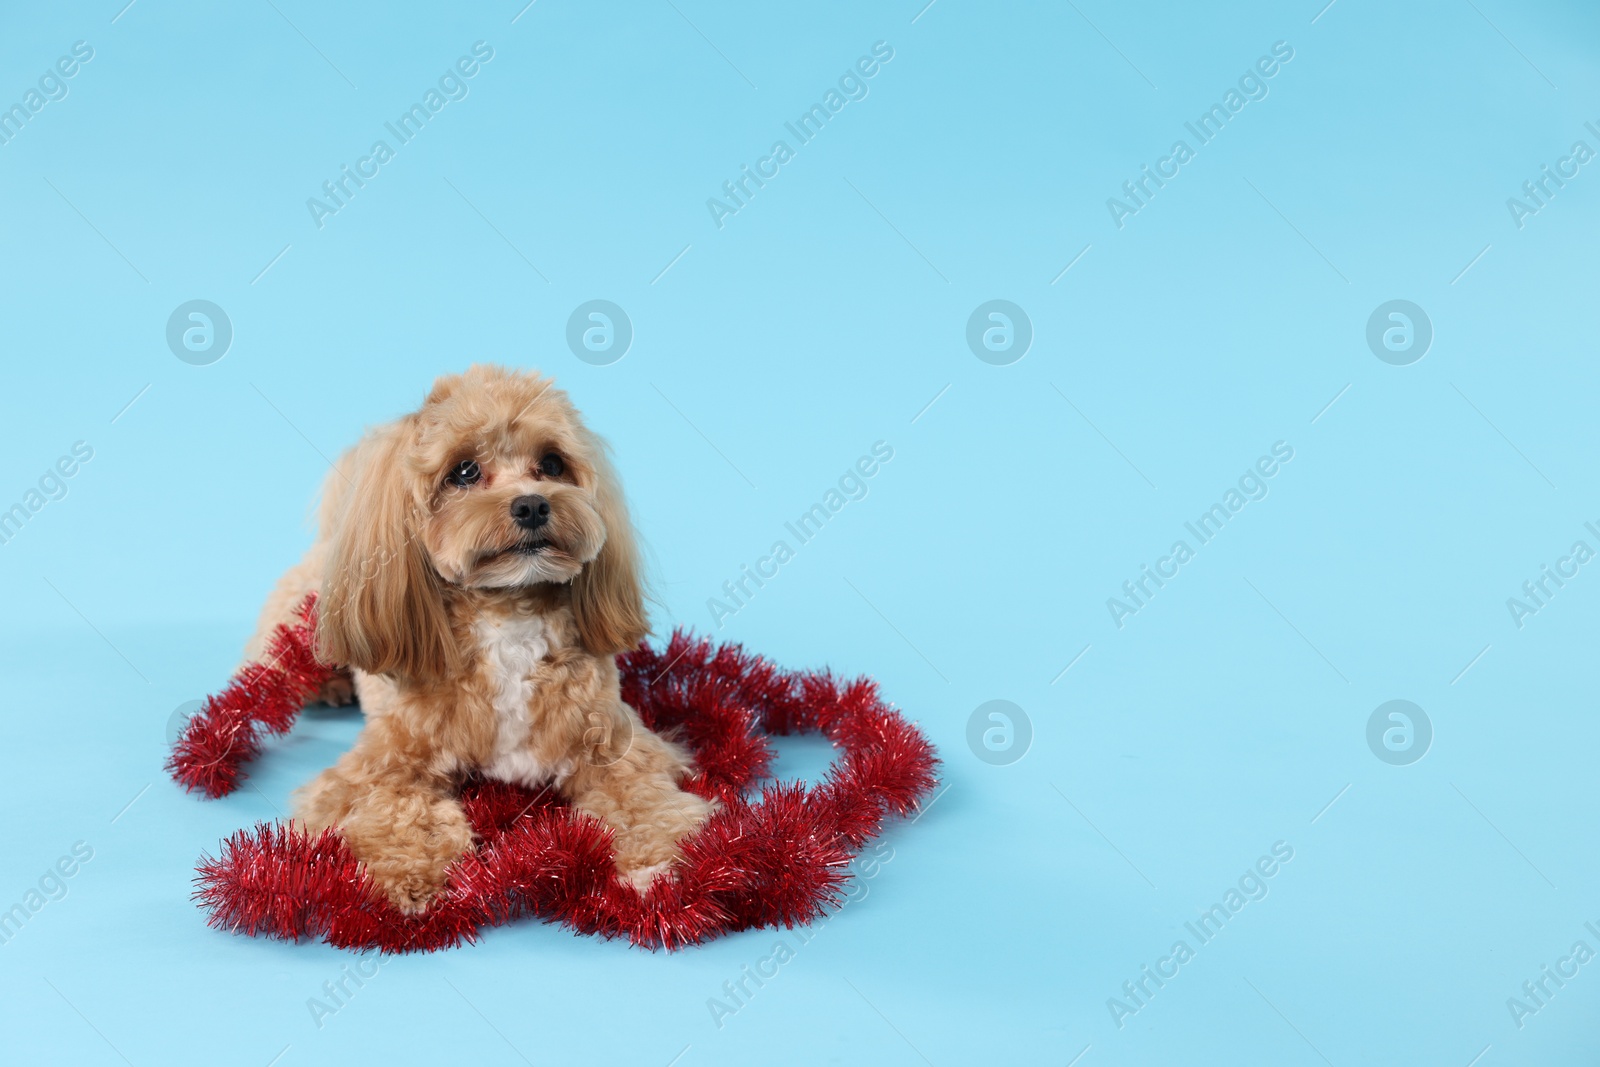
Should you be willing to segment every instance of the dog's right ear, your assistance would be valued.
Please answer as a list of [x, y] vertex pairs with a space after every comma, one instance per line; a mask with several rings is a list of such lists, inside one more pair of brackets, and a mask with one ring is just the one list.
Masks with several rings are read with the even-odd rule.
[[414, 418], [408, 417], [372, 432], [352, 453], [344, 475], [353, 483], [344, 488], [344, 503], [331, 534], [322, 591], [318, 604], [317, 651], [322, 661], [419, 682], [441, 679], [456, 667], [455, 646], [444, 601], [442, 581], [430, 563], [419, 538], [420, 508], [412, 492], [405, 452], [416, 430]]

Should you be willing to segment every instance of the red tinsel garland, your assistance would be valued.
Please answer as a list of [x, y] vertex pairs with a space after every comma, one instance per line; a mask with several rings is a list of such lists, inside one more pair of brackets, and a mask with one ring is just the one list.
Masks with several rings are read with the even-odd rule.
[[265, 734], [286, 735], [303, 707], [335, 671], [317, 660], [314, 652], [315, 594], [309, 594], [297, 608], [294, 622], [277, 627], [265, 650], [265, 661], [245, 664], [221, 693], [209, 697], [181, 732], [166, 763], [166, 770], [189, 791], [202, 791], [212, 799], [232, 793], [244, 776], [240, 765], [259, 754]]
[[[642, 895], [615, 875], [608, 827], [571, 809], [555, 794], [492, 781], [469, 781], [460, 797], [480, 842], [452, 866], [447, 886], [423, 914], [409, 917], [375, 894], [368, 875], [333, 828], [312, 837], [290, 826], [262, 824], [226, 839], [217, 858], [201, 857], [195, 895], [215, 928], [292, 940], [319, 938], [338, 947], [424, 952], [474, 941], [479, 929], [537, 915], [584, 933], [627, 937], [636, 945], [674, 949], [742, 929], [806, 924], [840, 903], [849, 860], [878, 833], [885, 817], [912, 812], [936, 785], [937, 756], [922, 732], [881, 701], [871, 680], [841, 681], [824, 672], [787, 672], [735, 645], [717, 646], [679, 631], [659, 653], [645, 645], [618, 658], [623, 694], [650, 729], [675, 735], [695, 753], [696, 772], [684, 788], [721, 801], [721, 809], [683, 845], [684, 860]], [[314, 598], [308, 597], [293, 625], [279, 627], [268, 650], [268, 664], [249, 664], [189, 722], [167, 765], [184, 786], [216, 798], [237, 788], [242, 763], [258, 754], [264, 735], [287, 733], [301, 707], [331, 673], [313, 654]], [[772, 755], [765, 736], [820, 732], [843, 751], [823, 781], [810, 788], [800, 783], [769, 783], [753, 801], [745, 790], [766, 774]]]

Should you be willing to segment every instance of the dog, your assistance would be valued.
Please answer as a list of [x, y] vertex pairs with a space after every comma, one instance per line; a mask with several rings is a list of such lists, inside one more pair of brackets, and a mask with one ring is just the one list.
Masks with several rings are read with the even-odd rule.
[[419, 410], [369, 432], [326, 477], [316, 539], [305, 557], [278, 581], [245, 652], [258, 660], [277, 625], [290, 621], [305, 593], [318, 593], [318, 659], [343, 668], [319, 695], [332, 704], [358, 697], [367, 721], [352, 750], [294, 795], [294, 819], [308, 832], [335, 826], [383, 895], [406, 914], [422, 912], [443, 887], [451, 864], [475, 846], [457, 791], [471, 775], [555, 790], [577, 810], [602, 820], [612, 831], [618, 875], [642, 893], [679, 858], [678, 842], [709, 818], [715, 803], [679, 788], [692, 763], [681, 747], [649, 731], [620, 695], [615, 655], [635, 647], [648, 631], [640, 564], [629, 515], [604, 441], [587, 428], [569, 398], [546, 377], [478, 364], [438, 379]]

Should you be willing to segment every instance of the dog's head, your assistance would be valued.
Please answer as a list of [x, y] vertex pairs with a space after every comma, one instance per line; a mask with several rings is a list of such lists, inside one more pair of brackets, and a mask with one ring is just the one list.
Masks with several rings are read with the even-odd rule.
[[420, 410], [373, 432], [356, 448], [333, 484], [340, 496], [319, 607], [318, 645], [322, 659], [421, 681], [449, 674], [459, 661], [444, 602], [451, 588], [512, 590], [543, 583], [570, 584], [572, 607], [583, 643], [592, 654], [609, 655], [631, 648], [648, 632], [637, 555], [628, 515], [602, 440], [586, 428], [569, 399], [546, 378], [478, 364], [465, 373], [439, 378]]

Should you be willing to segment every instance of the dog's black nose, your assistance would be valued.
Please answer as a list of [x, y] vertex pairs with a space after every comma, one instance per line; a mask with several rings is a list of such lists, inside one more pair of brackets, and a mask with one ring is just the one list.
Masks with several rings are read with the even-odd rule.
[[510, 515], [519, 527], [532, 531], [549, 522], [550, 504], [544, 497], [539, 495], [523, 495], [513, 500], [510, 505]]

